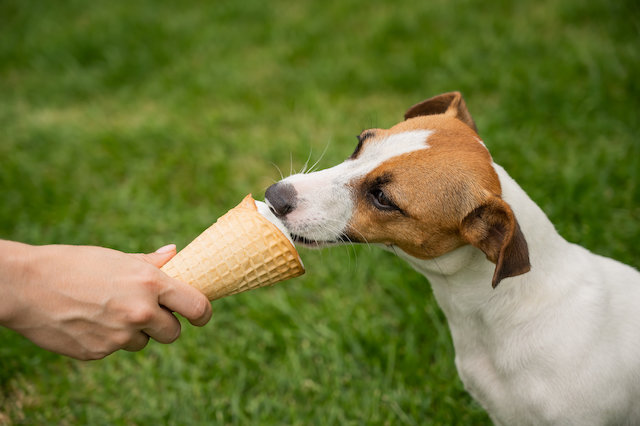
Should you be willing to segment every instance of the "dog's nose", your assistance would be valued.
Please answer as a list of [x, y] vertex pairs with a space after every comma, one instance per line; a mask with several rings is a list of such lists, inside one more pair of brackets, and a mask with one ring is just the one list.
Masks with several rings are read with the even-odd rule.
[[297, 197], [297, 192], [292, 184], [279, 182], [270, 186], [265, 193], [265, 198], [272, 209], [277, 216], [282, 217], [289, 213], [295, 208]]

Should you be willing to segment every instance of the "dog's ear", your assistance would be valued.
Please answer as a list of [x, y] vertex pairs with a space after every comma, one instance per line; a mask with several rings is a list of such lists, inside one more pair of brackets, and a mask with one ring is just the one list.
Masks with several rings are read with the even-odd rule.
[[477, 134], [477, 128], [468, 110], [465, 102], [460, 92], [455, 91], [436, 96], [421, 102], [409, 108], [404, 116], [405, 120], [419, 116], [441, 114], [449, 115], [459, 119], [473, 129]]
[[491, 285], [495, 288], [502, 279], [523, 274], [529, 271], [531, 267], [527, 243], [510, 206], [499, 197], [493, 197], [475, 209], [464, 218], [461, 225], [461, 234], [463, 239], [472, 245], [482, 250], [490, 261], [497, 264]]

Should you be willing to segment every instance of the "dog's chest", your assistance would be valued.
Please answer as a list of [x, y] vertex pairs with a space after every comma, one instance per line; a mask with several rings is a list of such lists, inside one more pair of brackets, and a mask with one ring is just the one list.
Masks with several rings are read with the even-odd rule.
[[[527, 356], [523, 356], [519, 359], [513, 357], [508, 348], [472, 339], [466, 339], [464, 343], [457, 342], [455, 363], [460, 377], [466, 389], [494, 418], [494, 422], [498, 419], [511, 419], [516, 422], [507, 424], [528, 424], [522, 419], [541, 419], [549, 416], [549, 390], [543, 382], [537, 376], [539, 369], [533, 366]], [[532, 367], [530, 371], [526, 366]]]
[[[468, 392], [496, 419], [512, 419], [505, 424], [527, 424], [523, 419], [545, 419], [550, 420], [561, 414], [560, 405], [556, 404], [554, 395], [562, 386], [556, 386], [557, 374], [550, 374], [553, 370], [549, 358], [539, 355], [549, 353], [555, 339], [552, 333], [546, 332], [541, 334], [539, 328], [530, 323], [513, 324], [500, 315], [490, 314], [486, 311], [457, 315], [448, 311], [447, 315], [456, 353], [455, 363], [461, 379]], [[449, 305], [443, 310], [450, 311], [454, 307]], [[512, 312], [510, 318], [517, 314]]]
[[497, 365], [495, 355], [497, 346], [491, 343], [493, 339], [485, 335], [484, 331], [473, 325], [463, 326], [459, 325], [450, 328], [456, 353], [455, 362], [459, 375], [467, 391], [490, 412], [494, 411], [495, 407], [500, 407], [505, 399], [509, 399], [511, 392], [509, 384], [505, 379], [508, 375], [505, 366]]

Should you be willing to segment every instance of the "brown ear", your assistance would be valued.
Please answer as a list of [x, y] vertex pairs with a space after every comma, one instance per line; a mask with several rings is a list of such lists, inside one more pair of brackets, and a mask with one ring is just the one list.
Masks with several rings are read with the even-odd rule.
[[404, 116], [405, 120], [419, 116], [441, 114], [447, 114], [459, 119], [473, 129], [477, 134], [477, 128], [467, 108], [464, 100], [460, 92], [455, 91], [436, 96], [421, 102], [409, 108]]
[[514, 215], [508, 204], [498, 197], [494, 197], [474, 210], [463, 219], [461, 226], [461, 236], [469, 243], [482, 250], [491, 262], [496, 263], [496, 267], [492, 281], [492, 287], [496, 287], [502, 279], [523, 274], [529, 271], [531, 267], [527, 243]]

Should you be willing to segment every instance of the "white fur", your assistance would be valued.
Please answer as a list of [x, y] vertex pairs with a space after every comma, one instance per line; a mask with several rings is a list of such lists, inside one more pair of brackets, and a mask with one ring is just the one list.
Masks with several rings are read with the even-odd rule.
[[[470, 394], [485, 407], [494, 422], [499, 425], [640, 425], [640, 273], [627, 265], [593, 254], [581, 247], [567, 242], [556, 231], [544, 213], [507, 174], [500, 166], [494, 165], [501, 183], [504, 199], [512, 208], [528, 244], [532, 269], [528, 273], [503, 280], [495, 290], [490, 286], [495, 266], [480, 250], [468, 245], [432, 260], [419, 260], [397, 249], [397, 253], [429, 279], [438, 303], [446, 315], [456, 351], [456, 364], [461, 378]], [[297, 175], [284, 180], [294, 184], [302, 205], [289, 215], [286, 223], [291, 231], [311, 239], [335, 239], [349, 222], [354, 206], [348, 187], [349, 181], [370, 171], [386, 160], [407, 150], [425, 148], [424, 141], [430, 132], [395, 135], [397, 142], [370, 144], [358, 160], [349, 160], [333, 168], [307, 175]]]

